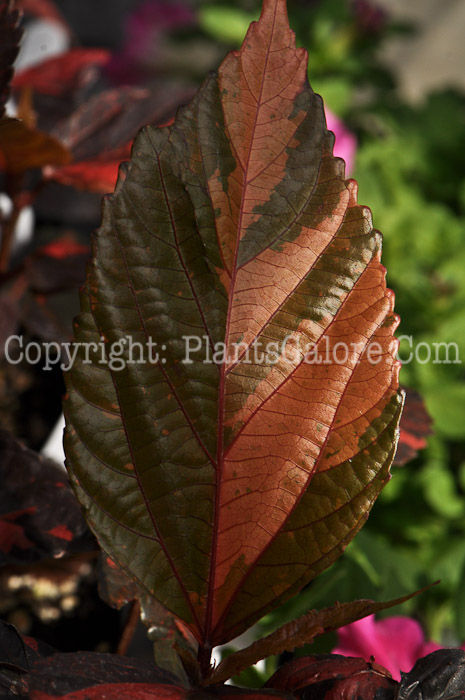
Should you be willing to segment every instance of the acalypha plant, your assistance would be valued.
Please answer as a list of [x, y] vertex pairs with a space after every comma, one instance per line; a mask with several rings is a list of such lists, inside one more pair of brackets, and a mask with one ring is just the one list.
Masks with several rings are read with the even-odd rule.
[[[162, 615], [172, 620], [173, 641], [160, 669], [116, 656], [87, 653], [53, 654], [32, 662], [37, 649], [31, 640], [23, 641], [25, 662], [32, 664], [26, 691], [33, 700], [98, 698], [187, 700], [215, 698], [389, 699], [414, 698], [420, 683], [406, 674], [400, 684], [376, 663], [336, 656], [304, 657], [283, 666], [261, 691], [223, 685], [229, 678], [263, 658], [302, 646], [320, 634], [402, 601], [380, 603], [364, 600], [310, 612], [213, 666], [211, 650], [244, 632], [265, 614], [293, 596], [336, 559], [365, 522], [376, 498], [387, 481], [397, 442], [403, 395], [398, 386], [393, 293], [386, 288], [380, 233], [373, 229], [370, 209], [357, 204], [357, 183], [345, 179], [343, 161], [333, 156], [334, 135], [327, 131], [322, 102], [307, 83], [307, 53], [297, 47], [288, 23], [285, 0], [264, 0], [260, 20], [252, 24], [240, 50], [230, 53], [168, 127], [145, 127], [135, 140], [130, 162], [122, 165], [114, 194], [105, 198], [102, 224], [95, 237], [93, 257], [81, 295], [81, 312], [75, 323], [77, 359], [67, 379], [65, 448], [71, 483], [107, 559], [109, 575], [126, 576], [147, 620]], [[447, 651], [449, 666], [461, 663]], [[11, 628], [2, 631], [18, 643]]]

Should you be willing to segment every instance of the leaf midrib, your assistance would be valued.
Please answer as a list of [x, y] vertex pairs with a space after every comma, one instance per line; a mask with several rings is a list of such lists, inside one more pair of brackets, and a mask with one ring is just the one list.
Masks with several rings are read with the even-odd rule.
[[[218, 443], [217, 450], [215, 494], [212, 547], [212, 553], [208, 586], [207, 591], [207, 604], [204, 637], [204, 643], [210, 644], [211, 640], [216, 572], [216, 566], [218, 550], [218, 535], [220, 512], [220, 496], [224, 464], [224, 411], [225, 389], [225, 363], [221, 364], [218, 406]], [[274, 9], [273, 19], [259, 93], [246, 166], [243, 170], [243, 183], [235, 249], [232, 270], [225, 330], [225, 343], [228, 348], [232, 309], [237, 275], [237, 263], [240, 244], [240, 235], [244, 211], [244, 199], [248, 184], [246, 177], [251, 158], [254, 139], [261, 102], [272, 41], [274, 34], [277, 10], [277, 3]], [[241, 163], [233, 144], [230, 138], [231, 146], [234, 152], [237, 162]], [[219, 239], [218, 244], [221, 250]]]
[[[332, 547], [332, 549], [327, 552], [323, 553], [321, 557], [312, 562], [312, 566], [316, 565], [323, 559], [329, 555], [329, 552], [342, 546], [344, 542], [351, 539], [350, 534], [358, 529], [360, 522], [363, 522], [366, 517], [366, 513], [363, 512], [350, 531], [343, 539]], [[397, 416], [396, 412], [380, 433], [372, 439], [369, 445], [379, 441], [379, 437], [388, 431], [393, 423], [397, 420]], [[367, 491], [372, 485], [375, 480], [379, 478], [380, 474], [378, 471], [370, 481], [369, 480], [358, 494], [359, 496]], [[260, 612], [268, 610], [268, 605], [266, 605], [253, 611], [252, 616], [253, 614], [254, 619], [261, 617]], [[228, 635], [231, 639], [236, 636], [236, 630], [238, 630], [238, 623], [228, 631]], [[225, 619], [231, 607], [233, 599], [231, 599], [231, 603], [222, 615], [220, 622]], [[335, 509], [331, 514], [335, 513], [347, 506], [352, 501], [348, 501], [339, 508]], [[242, 584], [244, 583], [252, 572], [252, 566], [242, 580]], [[383, 395], [384, 398], [390, 391], [391, 387], [390, 386]], [[296, 581], [304, 579], [304, 583], [300, 584], [308, 583], [304, 577], [302, 577]], [[276, 567], [281, 567], [281, 564], [275, 564]], [[303, 528], [296, 528], [295, 531], [297, 531]], [[268, 564], [269, 567], [274, 565]], [[268, 546], [268, 548], [271, 544], [271, 541]], [[361, 453], [364, 450], [360, 450]], [[318, 520], [314, 522], [320, 522]], [[249, 613], [249, 619], [251, 616]], [[293, 510], [290, 515], [292, 515]], [[367, 445], [364, 449], [366, 449]], [[246, 616], [245, 620], [247, 620]]]
[[[215, 628], [220, 627], [221, 623], [225, 620], [233, 604], [236, 595], [254, 570], [257, 563], [276, 540], [295, 511], [307, 490], [311, 479], [317, 471], [326, 446], [333, 431], [334, 424], [338, 410], [349, 387], [352, 378], [360, 363], [355, 363], [353, 368], [341, 394], [337, 407], [336, 407], [324, 441], [322, 445], [315, 463], [314, 467], [308, 476], [306, 484], [302, 489], [293, 506], [277, 531], [270, 539], [264, 550], [253, 561], [230, 597], [228, 602]], [[382, 325], [384, 318], [376, 327], [371, 334], [366, 340], [363, 350], [358, 357], [362, 357], [366, 348], [370, 342], [373, 336]], [[302, 365], [303, 358], [286, 379], [283, 383], [287, 382], [297, 369]], [[337, 314], [326, 329], [327, 332], [337, 320]], [[350, 291], [341, 305], [341, 310], [350, 297]], [[355, 285], [362, 275], [363, 270], [354, 284]]]

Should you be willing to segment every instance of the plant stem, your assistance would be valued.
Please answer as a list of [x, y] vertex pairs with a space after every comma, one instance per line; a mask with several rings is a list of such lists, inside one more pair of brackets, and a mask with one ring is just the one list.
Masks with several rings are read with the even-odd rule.
[[131, 605], [125, 625], [122, 635], [119, 641], [116, 653], [119, 655], [124, 655], [126, 654], [135, 632], [140, 616], [140, 604], [139, 600], [134, 600]]
[[8, 270], [11, 251], [16, 225], [24, 203], [21, 196], [24, 179], [24, 173], [7, 173], [5, 181], [5, 192], [11, 198], [13, 205], [13, 209], [11, 215], [6, 221], [2, 222], [2, 233], [0, 249], [0, 273], [4, 273]]
[[201, 674], [202, 678], [206, 678], [210, 674], [211, 670], [211, 656], [212, 648], [210, 644], [199, 645], [198, 656], [198, 660]]
[[2, 235], [0, 251], [0, 273], [3, 273], [7, 272], [9, 264], [11, 248], [13, 240], [15, 228], [19, 217], [20, 211], [19, 209], [15, 209], [9, 219], [4, 224], [2, 228]]

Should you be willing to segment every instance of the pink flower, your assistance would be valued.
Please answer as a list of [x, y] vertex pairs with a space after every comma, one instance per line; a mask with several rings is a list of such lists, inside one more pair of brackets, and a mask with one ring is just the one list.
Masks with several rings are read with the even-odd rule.
[[419, 623], [411, 618], [398, 616], [376, 621], [373, 614], [338, 630], [338, 643], [333, 653], [349, 656], [360, 657], [367, 661], [373, 656], [376, 662], [389, 670], [394, 679], [400, 680], [400, 671], [409, 672], [418, 659], [442, 647], [435, 643], [425, 641], [423, 632]]
[[325, 106], [325, 112], [327, 124], [327, 128], [335, 134], [334, 155], [343, 159], [346, 164], [346, 176], [348, 176], [353, 169], [357, 144], [356, 138], [345, 126], [341, 120], [337, 117]]

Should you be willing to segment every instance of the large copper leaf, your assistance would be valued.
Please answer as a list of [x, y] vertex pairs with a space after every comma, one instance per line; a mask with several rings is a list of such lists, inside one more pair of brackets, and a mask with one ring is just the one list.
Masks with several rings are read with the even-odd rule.
[[[393, 295], [385, 286], [385, 271], [380, 262], [381, 235], [373, 230], [369, 209], [357, 205], [355, 181], [344, 181], [344, 163], [332, 156], [334, 136], [326, 130], [322, 103], [306, 82], [307, 54], [296, 47], [283, 0], [265, 0], [260, 21], [252, 24], [240, 52], [231, 53], [169, 128], [146, 127], [135, 140], [130, 164], [122, 167], [115, 194], [107, 198], [76, 326], [76, 341], [105, 345], [93, 351], [81, 347], [68, 380], [66, 451], [71, 478], [91, 525], [107, 554], [146, 590], [187, 623], [204, 648], [227, 641], [296, 592], [336, 558], [366, 520], [370, 508], [386, 480], [395, 449], [402, 398], [398, 391]], [[123, 359], [139, 360], [139, 347], [129, 356], [129, 335], [134, 343], [156, 343], [160, 361], [128, 364], [121, 371], [102, 362], [120, 340]], [[186, 336], [202, 338], [202, 349], [186, 358]], [[225, 343], [228, 361], [222, 362], [218, 343]], [[277, 355], [261, 355], [270, 342]]]

